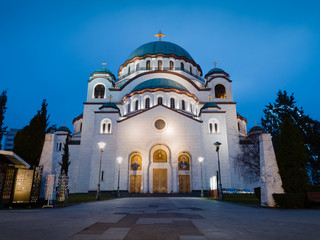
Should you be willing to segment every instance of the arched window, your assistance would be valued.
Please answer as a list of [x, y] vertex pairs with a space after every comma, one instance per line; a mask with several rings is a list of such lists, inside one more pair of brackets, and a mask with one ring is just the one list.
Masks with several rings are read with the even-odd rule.
[[101, 122], [100, 129], [100, 133], [103, 134], [110, 134], [111, 132], [111, 120], [106, 118], [107, 119], [103, 119]]
[[170, 61], [170, 70], [173, 70], [174, 66], [174, 62], [172, 61]]
[[225, 87], [221, 84], [219, 84], [215, 86], [215, 98], [226, 98], [226, 92]]
[[182, 100], [182, 110], [185, 110], [185, 102], [186, 101]]
[[80, 132], [82, 132], [82, 123], [80, 123]]
[[150, 98], [146, 98], [145, 101], [145, 106], [146, 110], [148, 108], [150, 108]]
[[184, 63], [181, 62], [181, 70], [184, 70]]
[[140, 70], [139, 69], [139, 63], [137, 63], [136, 66], [136, 71]]
[[219, 133], [220, 129], [219, 131], [219, 121], [216, 119], [210, 119], [208, 123], [209, 131], [210, 134], [215, 133]]
[[192, 74], [192, 67], [190, 65], [190, 74]]
[[174, 109], [175, 107], [175, 100], [176, 99], [172, 98], [170, 100], [170, 107]]
[[128, 68], [128, 74], [130, 74], [130, 70], [131, 70], [129, 66]]
[[137, 111], [139, 107], [139, 101], [137, 99], [135, 102], [135, 110]]
[[238, 122], [238, 130], [240, 133], [240, 122]]
[[159, 105], [163, 104], [163, 98], [161, 97], [158, 98], [158, 103]]
[[158, 70], [162, 70], [162, 61], [160, 60], [158, 60]]
[[131, 105], [130, 102], [127, 106], [127, 114], [130, 113], [131, 109]]
[[190, 111], [192, 114], [193, 111], [192, 104], [190, 104]]
[[105, 96], [105, 86], [101, 84], [97, 84], [99, 85], [95, 86], [94, 93], [94, 98], [104, 98]]
[[146, 63], [146, 70], [150, 70], [150, 61], [149, 59]]

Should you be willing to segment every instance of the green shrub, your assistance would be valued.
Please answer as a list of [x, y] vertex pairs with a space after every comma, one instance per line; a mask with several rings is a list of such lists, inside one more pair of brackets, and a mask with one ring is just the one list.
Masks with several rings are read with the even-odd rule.
[[304, 208], [306, 203], [306, 194], [304, 193], [285, 193], [283, 194], [273, 194], [273, 196], [277, 206], [281, 208]]

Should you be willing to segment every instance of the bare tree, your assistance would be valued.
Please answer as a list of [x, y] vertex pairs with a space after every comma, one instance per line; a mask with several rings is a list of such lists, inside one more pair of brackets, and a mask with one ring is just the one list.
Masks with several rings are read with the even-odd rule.
[[234, 164], [240, 175], [246, 182], [251, 183], [256, 182], [260, 177], [260, 159], [259, 138], [259, 134], [252, 134], [247, 137], [240, 139], [240, 148], [241, 152], [235, 159], [235, 164]]

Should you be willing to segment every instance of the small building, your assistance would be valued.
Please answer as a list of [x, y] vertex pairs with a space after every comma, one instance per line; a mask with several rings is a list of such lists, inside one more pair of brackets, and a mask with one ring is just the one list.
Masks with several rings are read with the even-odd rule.
[[13, 152], [9, 151], [4, 151], [0, 150], [0, 206], [7, 205], [14, 203], [28, 203], [37, 201], [40, 189], [41, 173], [41, 169], [30, 170], [30, 165]]
[[16, 129], [12, 128], [8, 131], [7, 132], [5, 137], [3, 149], [6, 151], [12, 151], [14, 147], [14, 139], [18, 131], [22, 129]]

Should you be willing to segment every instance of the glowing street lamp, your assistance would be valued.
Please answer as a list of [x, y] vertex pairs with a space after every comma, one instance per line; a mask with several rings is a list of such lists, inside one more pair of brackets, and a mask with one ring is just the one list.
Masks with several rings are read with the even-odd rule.
[[96, 200], [100, 200], [101, 196], [100, 191], [100, 185], [101, 173], [101, 169], [102, 153], [103, 152], [105, 145], [106, 147], [106, 143], [102, 142], [99, 142], [98, 144], [100, 151], [100, 156], [99, 167], [98, 182], [97, 187]]
[[117, 157], [117, 161], [119, 165], [118, 174], [118, 184], [117, 193], [117, 197], [120, 198], [120, 190], [119, 186], [120, 182], [120, 166], [122, 162], [123, 158], [122, 160], [122, 157]]
[[219, 199], [221, 200], [223, 199], [222, 184], [220, 164], [219, 153], [219, 149], [221, 145], [221, 143], [220, 142], [216, 142], [212, 144], [216, 147], [216, 150], [218, 158], [218, 173], [219, 187], [218, 196], [219, 194]]
[[199, 157], [198, 160], [200, 162], [201, 172], [201, 197], [203, 197], [203, 180], [202, 169], [202, 165], [204, 158], [203, 157]]

